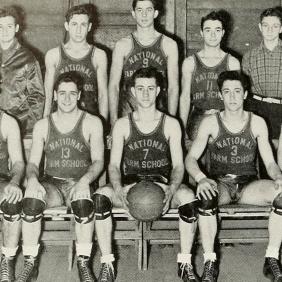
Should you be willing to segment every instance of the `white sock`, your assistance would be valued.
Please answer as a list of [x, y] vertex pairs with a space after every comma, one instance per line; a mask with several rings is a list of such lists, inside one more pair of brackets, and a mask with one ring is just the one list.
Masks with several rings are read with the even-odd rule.
[[11, 248], [2, 246], [1, 251], [2, 249], [2, 254], [6, 256], [7, 257], [14, 257], [16, 254], [18, 247], [18, 246], [14, 248]]
[[270, 246], [268, 246], [266, 250], [265, 258], [266, 257], [272, 257], [278, 259], [279, 255], [279, 248]]
[[113, 263], [111, 262], [115, 261], [115, 259], [113, 254], [107, 254], [109, 255], [105, 255], [101, 256], [101, 263]]
[[31, 246], [27, 246], [23, 245], [22, 248], [24, 257], [25, 256], [31, 256], [36, 257], [38, 255], [39, 247], [40, 245], [38, 244], [36, 245]]
[[216, 261], [216, 255], [213, 251], [213, 253], [205, 253], [203, 254], [204, 258], [204, 263], [209, 260], [212, 261]]
[[178, 253], [177, 258], [177, 263], [186, 263], [191, 264], [191, 254], [182, 253]]
[[92, 243], [76, 243], [76, 250], [77, 256], [86, 256], [90, 257], [92, 248]]

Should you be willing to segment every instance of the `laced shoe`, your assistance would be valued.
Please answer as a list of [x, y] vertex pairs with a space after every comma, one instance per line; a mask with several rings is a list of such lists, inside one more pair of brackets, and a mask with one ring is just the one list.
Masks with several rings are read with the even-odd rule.
[[3, 282], [14, 282], [15, 278], [15, 262], [14, 257], [6, 257], [6, 256], [2, 254], [1, 259], [0, 267], [1, 267], [0, 275], [1, 275], [0, 281]]
[[102, 263], [101, 269], [100, 272], [98, 279], [98, 282], [113, 282], [115, 281], [115, 277], [114, 270], [112, 263]]
[[89, 257], [87, 256], [78, 256], [77, 260], [77, 264], [79, 276], [81, 282], [95, 282], [95, 279], [89, 266]]
[[37, 257], [29, 256], [24, 256], [24, 268], [22, 272], [21, 272], [19, 276], [16, 280], [16, 282], [32, 282], [37, 280], [38, 272], [38, 262]]
[[202, 282], [216, 282], [217, 280], [218, 273], [217, 262], [215, 261], [207, 260], [204, 266], [204, 269], [202, 277]]
[[190, 263], [178, 263], [178, 276], [185, 282], [199, 282], [199, 279], [194, 272], [193, 267]]
[[282, 275], [280, 263], [276, 258], [271, 257], [267, 257], [266, 256], [265, 261], [263, 268], [263, 274], [274, 282], [282, 282]]

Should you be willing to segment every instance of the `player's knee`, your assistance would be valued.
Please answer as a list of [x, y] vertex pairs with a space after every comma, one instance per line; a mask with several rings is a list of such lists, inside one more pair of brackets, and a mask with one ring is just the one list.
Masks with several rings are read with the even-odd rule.
[[86, 224], [92, 221], [94, 217], [94, 205], [92, 200], [90, 199], [78, 199], [71, 202], [71, 206], [75, 219], [76, 222], [82, 224]]
[[95, 210], [95, 216], [97, 220], [102, 220], [107, 218], [111, 215], [112, 205], [112, 204], [110, 200], [107, 196], [101, 194], [95, 193], [93, 197], [94, 206]]
[[277, 195], [273, 201], [272, 205], [272, 209], [274, 213], [275, 213], [282, 216], [282, 193], [281, 193]]
[[192, 223], [196, 221], [198, 216], [198, 202], [199, 201], [195, 200], [194, 201], [187, 203], [183, 205], [179, 206], [178, 210], [180, 218], [184, 221], [188, 223]]
[[22, 207], [23, 211], [22, 216], [23, 220], [30, 223], [35, 222], [39, 220], [43, 217], [43, 212], [45, 208], [46, 205], [44, 201], [34, 198], [24, 198], [22, 202]]
[[1, 204], [1, 211], [2, 209], [4, 219], [10, 222], [12, 222], [20, 220], [21, 216], [22, 208], [22, 202], [17, 202], [16, 204], [10, 203], [8, 203], [5, 199]]
[[204, 199], [202, 196], [200, 200], [199, 198], [198, 205], [198, 210], [200, 215], [205, 216], [211, 216], [215, 214], [216, 214], [218, 207], [218, 195], [216, 192], [216, 196], [212, 195], [212, 199], [206, 198], [208, 199]]

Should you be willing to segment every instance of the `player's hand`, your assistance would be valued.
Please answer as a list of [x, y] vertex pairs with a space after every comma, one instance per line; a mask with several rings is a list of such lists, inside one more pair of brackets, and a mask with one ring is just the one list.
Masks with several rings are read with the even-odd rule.
[[165, 195], [164, 200], [163, 199], [164, 206], [162, 212], [162, 214], [165, 214], [168, 210], [170, 206], [171, 201], [173, 196], [173, 193], [170, 185], [164, 185], [166, 184], [156, 182], [157, 185], [161, 186], [164, 191]]
[[210, 179], [205, 177], [199, 181], [197, 188], [197, 196], [199, 200], [202, 196], [205, 200], [210, 199], [210, 200], [214, 197], [212, 196], [216, 197], [217, 194], [215, 193], [218, 193], [217, 184], [214, 180]]
[[4, 198], [2, 199], [7, 199], [5, 200], [9, 203], [15, 204], [23, 199], [23, 194], [21, 188], [16, 184], [12, 182], [10, 182], [6, 187], [5, 185], [4, 192]]
[[89, 183], [82, 180], [77, 181], [79, 182], [73, 183], [73, 185], [71, 188], [70, 193], [69, 195], [71, 200], [84, 199], [90, 199], [90, 188]]
[[122, 203], [124, 208], [128, 211], [129, 209], [128, 207], [129, 203], [127, 199], [127, 195], [129, 191], [136, 183], [132, 183], [132, 184], [127, 185], [123, 187], [120, 187], [118, 190], [118, 194], [120, 199]]
[[46, 195], [46, 191], [45, 189], [40, 183], [37, 179], [31, 179], [27, 181], [27, 186], [26, 188], [24, 197], [27, 198], [35, 198], [44, 201], [45, 195]]
[[276, 190], [278, 190], [282, 191], [282, 175], [278, 175], [280, 176], [277, 176], [274, 182], [274, 186]]

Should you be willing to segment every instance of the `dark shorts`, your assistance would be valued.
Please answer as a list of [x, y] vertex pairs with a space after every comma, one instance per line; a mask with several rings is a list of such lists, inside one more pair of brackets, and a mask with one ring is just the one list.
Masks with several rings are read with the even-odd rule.
[[267, 103], [267, 102], [257, 100], [253, 98], [248, 98], [245, 102], [245, 109], [254, 113], [264, 118], [267, 124], [269, 132], [269, 135], [270, 139], [279, 139], [282, 121], [282, 104]]
[[258, 179], [256, 175], [243, 176], [227, 175], [229, 174], [225, 175], [213, 177], [211, 178], [216, 179], [216, 181], [218, 186], [219, 196], [219, 200], [224, 190], [228, 191], [231, 201], [230, 203], [237, 203], [240, 199], [242, 195], [243, 189], [243, 188], [251, 182]]

